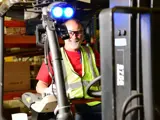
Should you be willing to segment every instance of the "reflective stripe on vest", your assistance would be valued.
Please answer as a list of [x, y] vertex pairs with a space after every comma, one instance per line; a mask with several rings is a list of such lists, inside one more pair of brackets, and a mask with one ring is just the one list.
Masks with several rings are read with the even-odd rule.
[[83, 86], [87, 87], [90, 82], [88, 81], [81, 81], [83, 82], [79, 82], [68, 84], [69, 83], [64, 84], [66, 85], [66, 90], [71, 89], [75, 89], [81, 87], [83, 83]]
[[94, 77], [95, 79], [97, 77], [95, 72], [93, 68], [93, 64], [90, 51], [89, 48], [90, 47], [84, 47], [85, 51], [86, 50], [89, 60], [90, 67], [92, 72], [92, 74]]

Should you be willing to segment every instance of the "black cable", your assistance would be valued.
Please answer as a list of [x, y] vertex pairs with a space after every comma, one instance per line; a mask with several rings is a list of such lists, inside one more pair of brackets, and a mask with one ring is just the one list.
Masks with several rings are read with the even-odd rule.
[[[54, 90], [53, 85], [55, 82], [54, 76], [52, 75], [51, 70], [51, 69], [54, 70], [51, 68], [53, 67], [50, 68], [51, 65], [52, 66], [52, 64], [50, 59], [49, 52], [49, 46], [48, 48], [49, 44], [47, 38], [46, 39], [44, 43], [44, 53], [45, 59], [44, 57], [45, 63], [47, 66], [48, 72], [52, 80], [52, 84], [51, 82], [52, 88], [52, 92], [56, 98], [56, 96]], [[50, 65], [49, 67], [49, 63]]]
[[[50, 70], [49, 65], [49, 63], [51, 67], [52, 66], [51, 59], [50, 61], [49, 50], [48, 52], [49, 46], [48, 48], [49, 45], [48, 40], [46, 40], [45, 45], [45, 62], [47, 66], [49, 74], [52, 80], [52, 85], [54, 83], [54, 79], [51, 73], [51, 71], [52, 67]], [[47, 59], [47, 57], [48, 57], [48, 58]]]
[[[125, 117], [131, 112], [135, 110], [145, 108], [141, 105], [139, 105], [137, 106], [131, 107], [130, 109], [125, 112]], [[155, 107], [154, 109], [159, 116], [160, 116], [160, 110], [159, 112], [158, 108]], [[125, 120], [125, 118], [122, 119]]]
[[142, 97], [144, 95], [141, 93], [137, 93], [139, 94], [135, 94], [128, 97], [124, 102], [122, 106], [122, 110], [121, 119], [119, 120], [124, 120], [125, 118], [125, 112], [127, 108], [129, 103], [135, 98]]
[[51, 67], [50, 69], [48, 64], [47, 66], [48, 70], [50, 76], [52, 80], [51, 84], [52, 86], [52, 93], [53, 93], [55, 97], [57, 97], [54, 91], [56, 90], [53, 88], [53, 84], [55, 84], [55, 80], [53, 74], [52, 76], [51, 70], [51, 68], [53, 72], [53, 70], [52, 65], [49, 53], [48, 49], [49, 51], [48, 42], [47, 40], [47, 54], [48, 58], [47, 61], [50, 65]]
[[138, 109], [142, 109], [144, 107], [142, 105], [138, 105], [133, 107], [132, 107], [128, 110], [125, 112], [125, 114], [124, 118], [121, 119], [125, 120], [125, 118], [129, 113]]
[[[122, 107], [122, 117], [121, 117], [121, 120], [125, 120], [125, 119], [129, 113], [131, 113], [133, 111], [141, 109], [144, 108], [143, 105], [139, 105], [129, 108], [127, 111], [126, 110], [128, 105], [134, 98], [141, 97], [143, 96], [143, 94], [141, 94], [141, 93], [130, 96], [129, 98], [127, 98], [127, 100], [124, 103]], [[160, 112], [159, 109], [157, 107], [154, 108], [155, 111], [156, 111], [157, 114], [160, 116]], [[125, 111], [126, 111], [126, 112]]]
[[48, 46], [48, 40], [45, 40], [44, 45], [44, 57], [45, 55], [44, 61], [47, 66], [49, 74], [52, 80], [53, 78], [53, 77], [51, 73], [51, 71], [48, 64], [50, 63], [49, 56], [48, 52], [49, 54], [48, 49], [49, 49]]

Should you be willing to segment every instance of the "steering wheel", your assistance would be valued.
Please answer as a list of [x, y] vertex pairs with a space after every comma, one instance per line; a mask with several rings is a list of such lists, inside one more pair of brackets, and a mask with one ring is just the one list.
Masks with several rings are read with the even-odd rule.
[[101, 76], [96, 77], [92, 82], [89, 83], [89, 84], [86, 89], [87, 89], [87, 94], [92, 97], [101, 97], [101, 90], [97, 91], [91, 90], [90, 88], [99, 81], [101, 80]]

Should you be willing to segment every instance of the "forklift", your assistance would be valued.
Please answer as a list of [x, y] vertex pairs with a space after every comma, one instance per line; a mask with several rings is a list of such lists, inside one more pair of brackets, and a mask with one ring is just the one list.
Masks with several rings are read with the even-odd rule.
[[[101, 67], [101, 75], [88, 85], [87, 93], [91, 96], [96, 97], [102, 97], [102, 120], [159, 120], [160, 116], [159, 87], [160, 83], [158, 79], [159, 75], [158, 68], [160, 68], [158, 50], [159, 50], [158, 29], [160, 26], [159, 20], [160, 18], [160, 1], [156, 0], [143, 0], [139, 1], [123, 0], [109, 0], [109, 7], [102, 10], [99, 15], [100, 41]], [[65, 93], [65, 86], [63, 78], [63, 72], [61, 60], [61, 55], [59, 49], [59, 45], [57, 41], [57, 32], [65, 39], [69, 36], [65, 27], [60, 25], [55, 21], [51, 21], [45, 17], [47, 12], [46, 6], [56, 5], [57, 1], [52, 3], [44, 3], [39, 6], [42, 7], [42, 16], [46, 19], [43, 19], [43, 24], [37, 27], [37, 32], [36, 36], [39, 43], [43, 43], [39, 37], [45, 31], [47, 36], [49, 48], [50, 48], [56, 68], [52, 68], [58, 73], [62, 73], [54, 77], [60, 82], [56, 82], [57, 92], [57, 99], [52, 97], [50, 103], [51, 102], [57, 103], [60, 108], [57, 117], [58, 120], [72, 120], [73, 118], [68, 100]], [[3, 26], [3, 16], [10, 7], [2, 7], [7, 9], [1, 9], [0, 12], [1, 18], [0, 16], [1, 34], [0, 38], [1, 47], [0, 51], [1, 51], [0, 59], [2, 63], [0, 65], [1, 83], [0, 92], [3, 99]], [[102, 87], [102, 91], [91, 91], [90, 88], [93, 84], [101, 79]], [[1, 105], [0, 103], [1, 111], [0, 115], [3, 120], [3, 102], [1, 99]], [[8, 5], [13, 5], [13, 2]], [[37, 3], [38, 8], [40, 3]], [[61, 2], [65, 4], [67, 2]], [[47, 100], [50, 100], [48, 97]]]

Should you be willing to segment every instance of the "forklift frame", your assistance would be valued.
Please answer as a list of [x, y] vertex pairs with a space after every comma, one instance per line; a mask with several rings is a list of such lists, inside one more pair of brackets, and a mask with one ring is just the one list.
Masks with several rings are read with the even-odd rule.
[[[101, 61], [101, 70], [102, 90], [102, 120], [116, 120], [118, 119], [116, 115], [116, 97], [115, 88], [117, 84], [117, 76], [115, 70], [116, 72], [115, 53], [115, 48], [114, 48], [118, 42], [119, 41], [115, 41], [115, 36], [114, 31], [115, 33], [114, 24], [114, 13], [129, 14], [140, 14], [140, 18], [141, 24], [140, 29], [141, 29], [140, 33], [141, 33], [140, 37], [142, 52], [142, 67], [143, 95], [143, 102], [144, 106], [143, 107], [145, 120], [154, 120], [153, 107], [153, 97], [152, 78], [153, 78], [152, 74], [151, 55], [152, 55], [151, 50], [151, 37], [152, 33], [151, 26], [151, 17], [152, 13], [160, 13], [160, 9], [158, 8], [152, 8], [138, 7], [140, 8], [134, 7], [127, 7], [118, 6], [111, 8], [102, 10], [99, 16], [100, 22], [100, 41]], [[119, 44], [125, 43], [124, 44], [125, 46], [127, 41], [126, 40]], [[123, 114], [122, 114], [125, 111], [122, 111], [121, 115], [122, 119], [123, 118]], [[139, 109], [139, 106], [137, 106], [137, 109]], [[135, 38], [138, 39], [139, 36]], [[126, 81], [122, 81], [120, 82], [124, 82]]]

